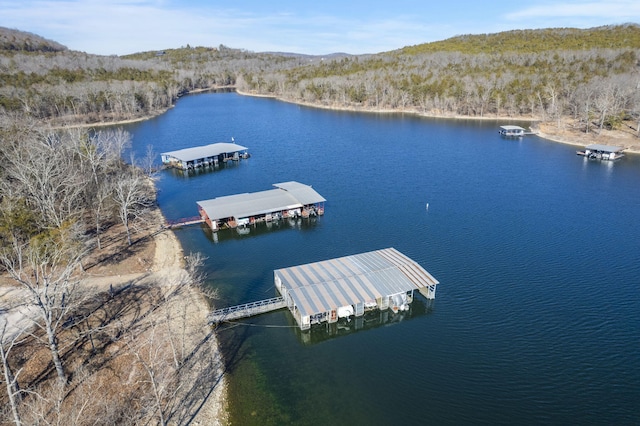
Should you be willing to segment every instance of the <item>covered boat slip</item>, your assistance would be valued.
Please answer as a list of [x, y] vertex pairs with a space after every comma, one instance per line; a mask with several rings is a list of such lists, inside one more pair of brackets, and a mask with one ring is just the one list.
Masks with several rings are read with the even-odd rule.
[[221, 142], [202, 146], [187, 148], [169, 152], [162, 153], [161, 158], [164, 165], [170, 166], [185, 170], [194, 169], [199, 167], [212, 166], [218, 165], [220, 161], [224, 162], [231, 161], [238, 161], [242, 158], [248, 158], [248, 148], [234, 143], [229, 143]]
[[284, 217], [305, 217], [324, 214], [325, 199], [310, 186], [294, 181], [274, 184], [275, 189], [252, 193], [247, 193], [225, 196], [197, 202], [201, 217], [214, 231], [226, 226], [231, 228], [253, 224], [257, 222], [277, 220]]
[[609, 160], [615, 160], [620, 158], [624, 156], [622, 152], [625, 148], [615, 146], [611, 146], [598, 144], [590, 144], [592, 145], [587, 145], [583, 151], [577, 151], [576, 153], [590, 159]]
[[365, 311], [375, 309], [390, 309], [395, 312], [407, 310], [413, 298], [413, 290], [418, 290], [428, 299], [434, 299], [438, 281], [417, 263], [393, 248], [375, 251], [292, 267], [274, 270], [274, 278], [276, 287], [302, 330], [309, 329], [311, 325], [326, 322], [331, 323], [353, 315], [357, 317], [364, 315]]
[[519, 126], [511, 125], [502, 125], [504, 126], [500, 126], [500, 130], [499, 132], [502, 136], [511, 137], [519, 137], [525, 135], [525, 129]]

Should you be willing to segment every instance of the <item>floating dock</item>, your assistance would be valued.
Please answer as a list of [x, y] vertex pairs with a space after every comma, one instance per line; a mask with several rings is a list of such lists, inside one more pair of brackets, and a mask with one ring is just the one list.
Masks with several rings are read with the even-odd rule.
[[220, 162], [238, 161], [249, 157], [248, 148], [234, 143], [226, 143], [216, 143], [202, 146], [187, 148], [169, 152], [162, 153], [161, 157], [163, 165], [184, 170], [192, 170], [212, 166], [218, 166]]
[[208, 200], [198, 201], [197, 203], [201, 218], [214, 230], [225, 228], [236, 228], [240, 226], [252, 225], [259, 222], [268, 222], [289, 217], [305, 217], [323, 215], [325, 199], [310, 186], [297, 182], [291, 181], [272, 185], [277, 189], [251, 193], [246, 193], [220, 197]]
[[524, 135], [525, 133], [525, 129], [519, 126], [509, 125], [502, 125], [504, 126], [500, 126], [500, 128], [499, 132], [502, 136], [509, 137], [520, 137]]
[[417, 263], [393, 248], [387, 248], [370, 252], [275, 270], [274, 275], [275, 287], [283, 297], [215, 311], [209, 317], [209, 323], [214, 324], [230, 319], [232, 311], [234, 320], [287, 307], [292, 314], [301, 330], [309, 330], [313, 324], [332, 323], [355, 316], [360, 317], [370, 310], [390, 310], [395, 313], [408, 310], [416, 290], [429, 300], [435, 299], [437, 280]]
[[625, 156], [622, 152], [625, 148], [615, 146], [611, 146], [598, 144], [592, 144], [585, 147], [584, 151], [576, 151], [576, 154], [583, 156], [589, 159], [602, 160], [616, 160]]
[[511, 125], [504, 125], [500, 127], [499, 134], [505, 137], [511, 137], [518, 138], [527, 135], [533, 135], [537, 133], [531, 131], [527, 131], [523, 128], [519, 126]]

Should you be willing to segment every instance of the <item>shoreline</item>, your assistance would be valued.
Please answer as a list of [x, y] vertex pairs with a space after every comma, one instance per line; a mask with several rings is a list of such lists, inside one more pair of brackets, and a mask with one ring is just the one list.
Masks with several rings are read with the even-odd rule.
[[[571, 135], [562, 135], [563, 132], [559, 130], [554, 133], [550, 128], [548, 122], [542, 122], [539, 118], [525, 117], [479, 117], [439, 114], [430, 114], [411, 109], [405, 110], [345, 107], [308, 103], [310, 102], [299, 102], [283, 98], [273, 95], [265, 95], [247, 92], [236, 89], [236, 93], [243, 96], [269, 98], [284, 102], [307, 107], [327, 110], [368, 113], [381, 114], [411, 114], [419, 117], [437, 119], [495, 121], [518, 122], [527, 122], [531, 124], [530, 128], [537, 127], [543, 127], [544, 131], [538, 130], [535, 135], [550, 142], [559, 143], [580, 147], [596, 143], [612, 146], [623, 146], [625, 154], [640, 154], [640, 137], [626, 137], [624, 143], [616, 145], [615, 142], [616, 136], [605, 136], [597, 134], [595, 131], [589, 134], [570, 131]], [[582, 141], [574, 138], [585, 139], [590, 139]], [[600, 137], [605, 140], [599, 140]]]
[[[152, 274], [167, 278], [188, 274], [185, 268], [183, 248], [177, 236], [173, 230], [167, 228], [154, 236], [155, 252], [152, 269]], [[195, 424], [220, 425], [227, 423], [229, 417], [227, 385], [223, 362], [215, 374], [218, 379], [208, 395], [202, 401], [200, 407], [194, 419]], [[212, 308], [199, 288], [189, 287], [185, 299], [189, 299], [189, 308], [194, 316], [188, 326], [194, 327], [194, 334], [198, 335], [197, 330], [199, 329], [202, 336], [210, 335], [209, 344], [212, 352], [222, 360], [222, 355], [216, 334], [206, 322], [207, 316]], [[157, 206], [157, 215], [166, 224], [166, 219], [159, 206]], [[171, 278], [165, 281], [171, 282]]]
[[267, 98], [302, 106], [327, 110], [368, 113], [381, 114], [408, 114], [426, 118], [460, 120], [470, 120], [493, 121], [502, 120], [509, 121], [527, 122], [534, 123], [539, 121], [539, 118], [525, 117], [488, 117], [466, 116], [442, 114], [429, 114], [413, 109], [385, 109], [365, 108], [317, 104], [306, 102], [295, 101], [283, 98], [273, 95], [265, 95], [247, 92], [236, 89], [235, 92], [241, 95], [245, 96]]
[[[483, 117], [427, 113], [412, 109], [386, 109], [364, 108], [317, 104], [292, 100], [273, 95], [253, 93], [240, 90], [234, 85], [229, 86], [216, 86], [188, 91], [185, 95], [196, 94], [228, 89], [242, 96], [274, 99], [279, 101], [302, 106], [327, 110], [379, 114], [408, 114], [424, 118], [451, 120], [471, 120], [517, 122], [526, 122], [531, 124], [530, 128], [533, 132], [533, 127], [545, 128], [534, 133], [534, 135], [551, 142], [565, 144], [580, 147], [595, 143], [612, 146], [623, 146], [625, 154], [640, 155], [640, 136], [633, 136], [628, 133], [604, 130], [607, 134], [600, 134], [595, 130], [588, 134], [579, 131], [563, 130], [556, 127], [552, 130], [550, 122], [541, 121], [540, 117], [481, 116]], [[175, 103], [169, 107], [144, 116], [130, 119], [102, 122], [61, 125], [56, 125], [52, 128], [72, 127], [81, 128], [115, 126], [134, 123], [148, 120], [160, 116], [175, 107]], [[621, 134], [627, 135], [621, 138]]]

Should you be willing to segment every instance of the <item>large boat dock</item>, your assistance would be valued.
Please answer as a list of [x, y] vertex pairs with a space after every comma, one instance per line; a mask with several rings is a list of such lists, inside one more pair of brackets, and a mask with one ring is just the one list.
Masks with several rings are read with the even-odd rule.
[[222, 228], [232, 228], [249, 225], [260, 222], [268, 222], [288, 217], [306, 217], [324, 214], [324, 205], [325, 199], [310, 186], [294, 181], [274, 184], [275, 189], [251, 193], [246, 193], [220, 197], [208, 200], [197, 201], [201, 218], [214, 230]]
[[417, 263], [394, 248], [385, 249], [275, 270], [274, 275], [275, 286], [282, 297], [240, 306], [216, 310], [209, 315], [209, 324], [215, 324], [227, 320], [251, 316], [287, 307], [292, 314], [301, 330], [310, 329], [313, 324], [334, 323], [342, 318], [359, 317], [369, 310], [390, 310], [395, 313], [408, 310], [416, 290], [428, 299], [434, 299], [438, 281]]
[[218, 166], [220, 162], [238, 161], [249, 157], [248, 148], [234, 143], [221, 142], [207, 145], [188, 148], [162, 153], [161, 157], [163, 165], [184, 170], [190, 170], [212, 166]]

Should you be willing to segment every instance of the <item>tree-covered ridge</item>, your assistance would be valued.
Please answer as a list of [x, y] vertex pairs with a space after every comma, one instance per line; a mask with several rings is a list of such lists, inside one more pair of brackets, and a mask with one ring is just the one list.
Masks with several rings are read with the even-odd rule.
[[51, 52], [68, 50], [66, 47], [56, 42], [52, 41], [31, 33], [0, 27], [0, 51], [14, 51], [37, 52]]
[[124, 56], [100, 56], [71, 51], [51, 52], [0, 51], [0, 108], [13, 112], [22, 112], [39, 119], [94, 122], [134, 118], [156, 113], [172, 105], [180, 95], [189, 91], [217, 87], [236, 87], [244, 91], [281, 97], [288, 100], [336, 107], [415, 111], [425, 114], [480, 117], [495, 116], [559, 121], [563, 117], [571, 117], [581, 122], [586, 131], [593, 125], [614, 127], [622, 120], [636, 120], [640, 113], [640, 94], [637, 90], [640, 80], [640, 25], [627, 24], [582, 30], [568, 29], [519, 30], [487, 35], [468, 35], [373, 55], [330, 55], [325, 57], [279, 53], [258, 53], [225, 47], [184, 47]]
[[[240, 89], [272, 94], [293, 101], [338, 107], [414, 111], [426, 114], [451, 116], [532, 118], [545, 121], [570, 117], [578, 121], [586, 132], [594, 124], [600, 127], [614, 127], [624, 120], [637, 120], [640, 115], [640, 94], [637, 89], [640, 84], [640, 27], [635, 24], [586, 30], [553, 29], [529, 31], [512, 31], [489, 36], [467, 36], [421, 46], [423, 51], [408, 48], [374, 55], [352, 57], [294, 68], [278, 73], [262, 73], [258, 82], [254, 74], [238, 80]], [[528, 39], [532, 40], [526, 49], [513, 48]], [[544, 48], [546, 39], [555, 48]], [[470, 52], [482, 47], [484, 52]]]
[[156, 113], [172, 105], [181, 94], [194, 90], [218, 87], [233, 86], [242, 70], [264, 72], [285, 69], [300, 65], [304, 61], [301, 57], [249, 52], [244, 50], [228, 48], [222, 45], [217, 48], [197, 47], [187, 47], [142, 53], [120, 57], [93, 55], [75, 51], [44, 52], [0, 51], [0, 108], [12, 112], [24, 112], [38, 119], [63, 119], [67, 121], [109, 121], [134, 118]]
[[462, 35], [450, 38], [445, 40], [405, 47], [398, 51], [402, 54], [419, 54], [441, 52], [458, 52], [468, 54], [477, 54], [503, 52], [534, 53], [548, 51], [604, 49], [640, 48], [640, 26], [636, 24], [629, 24], [618, 26], [607, 26], [588, 29], [562, 28], [531, 30], [515, 30], [492, 34], [470, 35]]

